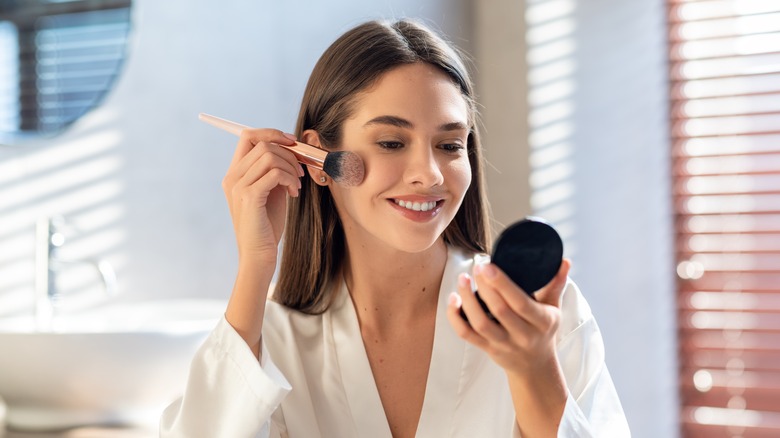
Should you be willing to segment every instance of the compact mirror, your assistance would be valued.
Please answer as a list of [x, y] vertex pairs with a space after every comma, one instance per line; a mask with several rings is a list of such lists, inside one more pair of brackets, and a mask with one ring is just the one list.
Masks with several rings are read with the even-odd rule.
[[520, 288], [530, 295], [550, 282], [555, 276], [560, 268], [563, 257], [563, 244], [559, 235], [552, 226], [536, 218], [525, 218], [504, 230], [497, 240], [491, 261], [504, 271]]
[[[532, 297], [535, 292], [550, 282], [555, 276], [559, 270], [563, 259], [563, 244], [561, 238], [554, 228], [539, 218], [528, 217], [506, 228], [497, 239], [492, 256], [491, 261], [503, 271], [524, 291]], [[476, 295], [480, 304], [491, 319], [495, 320], [488, 310], [486, 305], [479, 296], [477, 291]], [[465, 320], [465, 315], [461, 308], [461, 314]]]

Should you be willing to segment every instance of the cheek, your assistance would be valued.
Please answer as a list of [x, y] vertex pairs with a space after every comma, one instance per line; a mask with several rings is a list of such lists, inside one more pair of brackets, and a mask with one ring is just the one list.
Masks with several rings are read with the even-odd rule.
[[400, 175], [402, 175], [405, 168], [405, 161], [388, 156], [384, 156], [368, 155], [364, 154], [362, 157], [364, 162], [365, 172], [364, 182], [357, 188], [367, 192], [373, 191], [375, 192], [384, 190], [393, 185], [397, 184]]
[[446, 177], [449, 182], [450, 190], [461, 193], [463, 196], [471, 183], [472, 175], [470, 163], [467, 158], [451, 161], [446, 167], [447, 176]]

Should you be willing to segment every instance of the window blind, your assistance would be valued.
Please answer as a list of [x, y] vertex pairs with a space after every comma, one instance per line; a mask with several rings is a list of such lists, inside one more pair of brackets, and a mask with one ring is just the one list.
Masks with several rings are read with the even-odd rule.
[[683, 437], [780, 437], [780, 1], [756, 0], [668, 0], [674, 194], [676, 221], [680, 366], [681, 428]]

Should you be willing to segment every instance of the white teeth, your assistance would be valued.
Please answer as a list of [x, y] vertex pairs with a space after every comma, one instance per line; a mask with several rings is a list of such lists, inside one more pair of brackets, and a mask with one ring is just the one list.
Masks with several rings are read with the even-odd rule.
[[428, 211], [433, 209], [437, 205], [436, 201], [424, 202], [414, 202], [399, 200], [395, 200], [395, 203], [401, 207], [415, 211]]

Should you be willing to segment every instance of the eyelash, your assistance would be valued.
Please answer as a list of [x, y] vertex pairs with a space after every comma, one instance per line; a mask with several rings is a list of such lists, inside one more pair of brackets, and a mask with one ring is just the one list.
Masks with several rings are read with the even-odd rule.
[[464, 146], [458, 143], [447, 143], [449, 144], [445, 144], [441, 145], [442, 149], [443, 149], [447, 152], [455, 153], [459, 151], [464, 149]]
[[394, 150], [399, 149], [403, 147], [403, 143], [396, 141], [381, 141], [376, 143], [383, 149], [390, 150]]
[[[404, 144], [402, 142], [394, 141], [381, 141], [376, 143], [383, 149], [388, 150], [397, 150], [403, 148]], [[457, 143], [447, 143], [439, 146], [443, 151], [450, 153], [456, 153], [459, 151], [464, 149], [464, 146]]]

